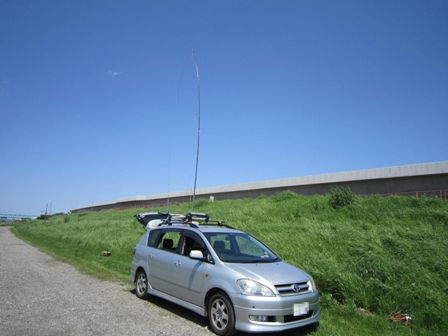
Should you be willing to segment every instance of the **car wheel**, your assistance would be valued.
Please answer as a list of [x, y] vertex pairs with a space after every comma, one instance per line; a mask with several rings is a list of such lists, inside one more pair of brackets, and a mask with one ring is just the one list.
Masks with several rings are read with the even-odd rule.
[[148, 296], [147, 289], [148, 291], [148, 282], [146, 274], [144, 270], [139, 270], [137, 274], [135, 283], [136, 291], [136, 296], [140, 298], [141, 299], [146, 299]]
[[209, 324], [212, 331], [218, 335], [233, 335], [235, 332], [235, 319], [233, 306], [228, 297], [223, 292], [219, 292], [214, 294], [209, 301], [208, 308], [208, 314]]

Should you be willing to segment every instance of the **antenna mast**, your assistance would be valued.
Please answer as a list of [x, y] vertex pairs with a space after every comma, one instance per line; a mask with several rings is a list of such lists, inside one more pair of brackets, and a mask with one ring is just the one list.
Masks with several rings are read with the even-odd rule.
[[198, 167], [199, 157], [200, 139], [201, 115], [201, 110], [200, 87], [200, 83], [199, 68], [196, 62], [195, 57], [194, 50], [192, 50], [192, 57], [195, 68], [196, 79], [197, 81], [197, 90], [198, 112], [197, 136], [196, 158], [195, 171], [194, 186], [193, 191], [192, 206], [192, 210], [194, 210], [196, 196], [197, 177]]

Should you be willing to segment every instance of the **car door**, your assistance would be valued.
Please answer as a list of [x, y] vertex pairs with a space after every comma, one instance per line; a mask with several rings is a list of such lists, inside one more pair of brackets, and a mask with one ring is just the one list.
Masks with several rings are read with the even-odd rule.
[[154, 245], [151, 249], [148, 261], [149, 274], [148, 276], [150, 284], [152, 288], [170, 295], [174, 295], [175, 289], [176, 289], [172, 280], [173, 274], [177, 271], [176, 262], [178, 257], [177, 253], [181, 240], [181, 234], [179, 230], [166, 228], [162, 230], [154, 243]]
[[199, 306], [203, 306], [203, 301], [201, 293], [204, 291], [205, 283], [211, 268], [213, 265], [209, 262], [190, 258], [189, 254], [191, 250], [201, 250], [206, 258], [208, 254], [208, 250], [201, 237], [195, 233], [187, 230], [182, 231], [182, 239], [181, 246], [174, 262], [176, 269], [172, 274], [171, 280], [174, 285], [174, 292], [176, 297]]
[[148, 257], [150, 253], [150, 249], [147, 243], [148, 241], [148, 232], [145, 232], [135, 247], [133, 260], [132, 261], [132, 274], [135, 278], [135, 273], [137, 268], [141, 266], [144, 266], [146, 270], [148, 265], [147, 266]]

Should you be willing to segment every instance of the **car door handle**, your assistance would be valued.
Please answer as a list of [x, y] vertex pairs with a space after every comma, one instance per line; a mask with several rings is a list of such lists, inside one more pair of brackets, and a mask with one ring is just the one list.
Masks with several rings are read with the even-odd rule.
[[177, 267], [181, 266], [181, 262], [179, 261], [177, 261], [174, 263], [176, 267]]

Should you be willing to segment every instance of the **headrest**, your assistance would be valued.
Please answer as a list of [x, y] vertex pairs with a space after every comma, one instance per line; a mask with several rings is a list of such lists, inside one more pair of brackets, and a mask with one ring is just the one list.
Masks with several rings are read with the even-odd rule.
[[163, 240], [163, 248], [166, 249], [171, 249], [173, 246], [173, 240], [171, 239], [167, 239], [169, 238]]

